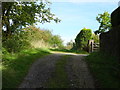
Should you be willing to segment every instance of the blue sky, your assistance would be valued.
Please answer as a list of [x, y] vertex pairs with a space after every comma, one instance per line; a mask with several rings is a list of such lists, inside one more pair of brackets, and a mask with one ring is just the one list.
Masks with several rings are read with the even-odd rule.
[[56, 24], [55, 22], [47, 23], [43, 24], [37, 23], [37, 27], [38, 27], [51, 30], [53, 34], [55, 34], [60, 35], [63, 40], [65, 45], [68, 41], [73, 40], [73, 42], [76, 36], [80, 31], [81, 29], [85, 27], [91, 29], [93, 30], [91, 31], [94, 31], [98, 29], [99, 25], [99, 24], [96, 20], [96, 16], [99, 14], [103, 13], [104, 11], [108, 11], [110, 13], [115, 10], [118, 6], [118, 1], [120, 0], [115, 0], [115, 2], [110, 2], [111, 1], [109, 0], [109, 2], [86, 2], [88, 1], [84, 0], [84, 2], [76, 2], [79, 0], [75, 0], [74, 2], [71, 0], [68, 1], [70, 2], [66, 1], [68, 2], [54, 2], [53, 0], [51, 7], [51, 12], [55, 14], [56, 16], [62, 20], [61, 22]]

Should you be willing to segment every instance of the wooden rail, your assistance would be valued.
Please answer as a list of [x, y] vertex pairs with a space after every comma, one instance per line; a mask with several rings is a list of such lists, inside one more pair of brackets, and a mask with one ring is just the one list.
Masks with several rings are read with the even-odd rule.
[[94, 43], [94, 40], [89, 40], [88, 43], [89, 53], [98, 51], [99, 49], [100, 44], [98, 43]]

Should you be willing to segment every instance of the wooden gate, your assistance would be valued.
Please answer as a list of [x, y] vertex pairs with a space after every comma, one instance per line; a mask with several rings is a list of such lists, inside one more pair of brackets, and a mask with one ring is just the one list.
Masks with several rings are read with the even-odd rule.
[[94, 43], [94, 40], [88, 40], [88, 43], [89, 53], [94, 52], [99, 50], [99, 45], [100, 47], [99, 43]]

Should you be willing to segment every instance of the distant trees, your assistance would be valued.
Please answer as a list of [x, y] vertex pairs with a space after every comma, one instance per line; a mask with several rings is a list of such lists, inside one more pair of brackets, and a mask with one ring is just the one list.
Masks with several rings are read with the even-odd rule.
[[92, 37], [92, 30], [90, 29], [83, 28], [77, 36], [76, 35], [75, 41], [76, 49], [79, 50], [87, 50], [87, 46], [88, 40], [90, 40]]
[[49, 43], [53, 46], [51, 47], [58, 48], [63, 48], [64, 46], [63, 45], [63, 41], [59, 35], [53, 35], [51, 38], [51, 42]]
[[72, 49], [73, 47], [74, 42], [71, 40], [68, 42], [67, 41], [66, 48], [67, 49]]
[[97, 34], [105, 32], [110, 30], [112, 25], [111, 26], [111, 21], [110, 14], [107, 12], [102, 13], [104, 14], [98, 14], [98, 17], [97, 15], [96, 19], [100, 24], [99, 29], [95, 31], [95, 34]]

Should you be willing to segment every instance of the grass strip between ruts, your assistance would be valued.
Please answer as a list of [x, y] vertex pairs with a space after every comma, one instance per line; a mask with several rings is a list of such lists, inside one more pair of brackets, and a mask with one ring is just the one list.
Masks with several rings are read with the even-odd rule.
[[65, 70], [65, 66], [67, 63], [67, 59], [69, 55], [64, 55], [66, 56], [62, 56], [62, 58], [56, 62], [55, 68], [55, 72], [53, 72], [53, 74], [52, 78], [49, 79], [48, 82], [45, 83], [45, 85], [49, 88], [69, 88], [69, 81], [67, 76], [68, 76], [66, 71]]

